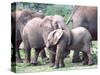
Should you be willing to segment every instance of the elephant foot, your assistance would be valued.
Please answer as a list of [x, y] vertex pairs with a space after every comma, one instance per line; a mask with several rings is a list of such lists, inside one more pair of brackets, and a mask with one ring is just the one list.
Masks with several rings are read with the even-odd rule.
[[88, 63], [83, 63], [83, 65], [88, 65]]
[[88, 65], [88, 61], [83, 61], [83, 65]]
[[56, 65], [52, 68], [57, 69], [60, 67]]
[[62, 67], [65, 67], [65, 64], [61, 64], [58, 66]]
[[95, 63], [91, 62], [87, 64], [90, 66], [94, 64]]
[[31, 63], [31, 65], [36, 66], [37, 66], [38, 63]]
[[47, 58], [42, 59], [42, 63], [45, 64], [49, 63], [49, 58], [45, 57]]
[[22, 59], [16, 58], [16, 63], [23, 63]]
[[75, 51], [74, 52], [72, 62], [73, 63], [77, 63], [82, 62], [82, 60], [79, 55], [79, 51], [77, 50]]
[[23, 63], [23, 61], [21, 60], [16, 60], [17, 63]]
[[88, 64], [89, 66], [94, 65], [94, 63], [90, 63], [92, 64]]
[[30, 63], [30, 61], [25, 59], [25, 61], [26, 65], [28, 63]]
[[54, 63], [50, 63], [50, 67], [53, 67], [54, 65]]
[[79, 58], [75, 59], [74, 60], [73, 58], [72, 63], [78, 63], [83, 61]]
[[83, 63], [83, 65], [87, 65], [90, 66], [94, 64], [95, 63]]
[[35, 60], [31, 60], [31, 65], [36, 66], [37, 66], [38, 62]]

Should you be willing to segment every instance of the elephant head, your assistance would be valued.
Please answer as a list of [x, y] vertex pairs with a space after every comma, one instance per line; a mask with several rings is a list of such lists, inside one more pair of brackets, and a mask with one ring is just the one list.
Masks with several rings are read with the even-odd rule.
[[55, 30], [56, 29], [60, 29], [58, 28], [64, 29], [65, 28], [64, 25], [65, 27], [64, 18], [63, 17], [58, 15], [54, 15], [52, 20], [52, 24]]
[[32, 13], [34, 13], [30, 10], [22, 10], [20, 14], [18, 16], [17, 13], [18, 15], [17, 11], [15, 12], [17, 17], [16, 16], [16, 21], [19, 22], [19, 21], [23, 24], [25, 25], [28, 21], [32, 19], [33, 17]]
[[53, 28], [55, 30], [56, 29], [60, 29], [58, 28], [64, 29], [65, 28], [64, 19], [62, 16], [58, 15], [53, 15], [55, 16], [47, 16], [44, 18], [42, 24], [41, 22], [41, 26], [46, 27]]
[[[50, 32], [50, 34], [48, 35], [48, 37], [47, 37], [47, 43], [46, 43], [46, 46], [49, 49], [49, 52], [51, 57], [50, 58], [51, 59], [54, 58], [55, 60], [54, 60], [54, 63], [52, 63], [53, 60], [51, 60], [51, 66], [54, 66], [54, 68], [58, 68], [58, 65], [56, 65], [56, 62], [59, 63], [57, 62], [60, 59], [60, 60], [62, 63], [59, 62], [61, 64], [61, 67], [64, 67], [64, 62], [63, 62], [64, 58], [70, 53], [70, 50], [67, 50], [65, 49], [66, 48], [66, 45], [68, 43], [68, 41], [65, 41], [70, 39], [67, 39], [67, 37], [65, 37], [65, 32], [64, 32], [65, 30], [62, 30], [62, 29], [57, 29], [51, 32]], [[61, 58], [59, 57], [60, 53], [62, 53], [62, 55]], [[57, 59], [56, 57], [58, 57]], [[63, 48], [63, 49], [62, 48]], [[57, 61], [56, 60], [57, 60]], [[54, 65], [55, 65], [55, 66]]]
[[[72, 33], [70, 30], [57, 29], [49, 33], [48, 38], [47, 36], [47, 40], [46, 47], [49, 48], [58, 44], [60, 39], [61, 42], [63, 38], [64, 42], [65, 41], [67, 42], [62, 44], [66, 44], [66, 46], [67, 46], [71, 45], [72, 41], [72, 36], [73, 38]], [[67, 28], [66, 27], [66, 29], [67, 29]]]
[[48, 35], [46, 47], [49, 48], [56, 45], [59, 41], [63, 34], [63, 30], [62, 29], [58, 29], [53, 31]]
[[46, 16], [43, 20], [41, 24], [40, 23], [40, 27], [51, 28], [52, 28], [52, 22], [51, 24], [52, 20], [52, 16]]

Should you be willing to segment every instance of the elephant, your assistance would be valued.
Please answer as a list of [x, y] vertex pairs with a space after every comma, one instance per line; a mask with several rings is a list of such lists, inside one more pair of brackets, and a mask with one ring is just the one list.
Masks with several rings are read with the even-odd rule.
[[[45, 16], [43, 19], [39, 18], [34, 18], [28, 22], [25, 26], [23, 30], [23, 36], [22, 37], [25, 49], [26, 61], [26, 63], [30, 63], [31, 61], [31, 64], [36, 65], [39, 63], [37, 62], [38, 56], [41, 50], [42, 51], [46, 46], [46, 40], [49, 33], [54, 30], [60, 28], [65, 29], [64, 18], [62, 16], [58, 15], [55, 15], [51, 16]], [[30, 60], [30, 52], [31, 48], [32, 48], [36, 49], [34, 51], [34, 56], [33, 60]]]
[[[70, 18], [68, 19], [67, 24], [67, 26], [69, 22], [72, 22], [72, 28], [81, 27], [79, 26], [84, 27], [90, 32], [90, 33], [92, 37], [92, 40], [96, 41], [97, 39], [97, 7], [87, 6], [75, 6], [73, 10]], [[80, 62], [81, 60], [79, 56], [79, 52], [80, 51], [76, 50], [75, 49], [72, 61], [74, 63]]]
[[[35, 17], [38, 17], [43, 18], [45, 15], [43, 13], [39, 12], [32, 12], [31, 10], [25, 9], [27, 10], [16, 10], [11, 12], [11, 42], [13, 47], [11, 61], [14, 62], [22, 62], [19, 51], [18, 48], [19, 50], [19, 46], [22, 41], [22, 32], [24, 27], [28, 21]], [[43, 55], [45, 55], [44, 53]]]
[[79, 27], [75, 28], [71, 30], [66, 30], [68, 31], [61, 29], [57, 29], [49, 33], [47, 40], [46, 47], [50, 50], [51, 48], [55, 48], [56, 50], [57, 51], [54, 50], [55, 53], [56, 51], [55, 61], [54, 69], [55, 68], [59, 68], [59, 66], [62, 67], [66, 66], [64, 65], [64, 61], [63, 56], [64, 50], [66, 50], [66, 52], [70, 50], [77, 50], [81, 49], [83, 53], [84, 57], [83, 55], [84, 59], [83, 64], [86, 65], [84, 64], [92, 65], [91, 55], [89, 54], [91, 54], [90, 51], [91, 53], [90, 46], [90, 45], [92, 37], [88, 30], [86, 28], [82, 27]]

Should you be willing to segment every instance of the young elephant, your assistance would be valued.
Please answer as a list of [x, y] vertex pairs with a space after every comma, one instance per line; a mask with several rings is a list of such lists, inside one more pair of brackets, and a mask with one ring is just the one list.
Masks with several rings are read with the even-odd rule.
[[48, 35], [46, 47], [51, 49], [51, 48], [55, 47], [56, 51], [55, 64], [54, 68], [59, 68], [59, 63], [60, 63], [61, 67], [65, 67], [64, 66], [63, 54], [64, 50], [80, 50], [81, 49], [83, 53], [84, 59], [83, 64], [88, 64], [88, 65], [92, 64], [90, 53], [91, 52], [90, 48], [90, 44], [91, 40], [92, 39], [90, 34], [87, 29], [86, 29], [83, 27], [78, 27], [71, 30], [72, 31], [59, 29], [53, 31]]

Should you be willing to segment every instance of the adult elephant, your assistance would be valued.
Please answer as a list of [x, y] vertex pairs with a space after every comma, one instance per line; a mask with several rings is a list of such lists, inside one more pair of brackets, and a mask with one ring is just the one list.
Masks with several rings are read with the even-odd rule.
[[[20, 62], [22, 62], [19, 51], [19, 49], [18, 49], [20, 44], [22, 41], [22, 32], [25, 25], [28, 21], [35, 17], [38, 17], [43, 18], [44, 16], [44, 14], [40, 12], [33, 12], [30, 10], [16, 10], [12, 12], [11, 13], [11, 42], [14, 50], [12, 50], [12, 54], [11, 61], [13, 62], [17, 62], [15, 61]], [[46, 52], [42, 52], [44, 53]], [[46, 54], [42, 54], [44, 55]]]
[[[25, 62], [29, 63], [30, 61], [33, 65], [37, 65], [37, 62], [38, 56], [40, 52], [41, 51], [45, 48], [46, 44], [47, 37], [50, 32], [54, 30], [59, 28], [63, 28], [64, 29], [65, 28], [64, 23], [64, 18], [62, 16], [58, 15], [53, 15], [55, 16], [47, 16], [43, 19], [39, 18], [34, 18], [27, 23], [23, 30], [23, 37], [22, 35], [23, 39], [24, 45], [26, 55], [26, 59], [27, 61]], [[34, 48], [35, 49], [34, 58], [31, 62], [30, 60], [30, 52], [31, 48]], [[51, 60], [53, 56], [49, 56], [51, 57], [50, 60], [51, 63], [55, 61], [51, 61]]]
[[[68, 24], [70, 20], [72, 22], [72, 26], [73, 28], [80, 27], [81, 26], [87, 28], [85, 29], [89, 29], [87, 30], [91, 33], [92, 39], [93, 40], [97, 40], [97, 7], [85, 6], [75, 6], [75, 7], [70, 18], [67, 23]], [[73, 64], [75, 62], [80, 62], [81, 60], [79, 56], [79, 52], [78, 51], [74, 51], [73, 60], [72, 59]]]

